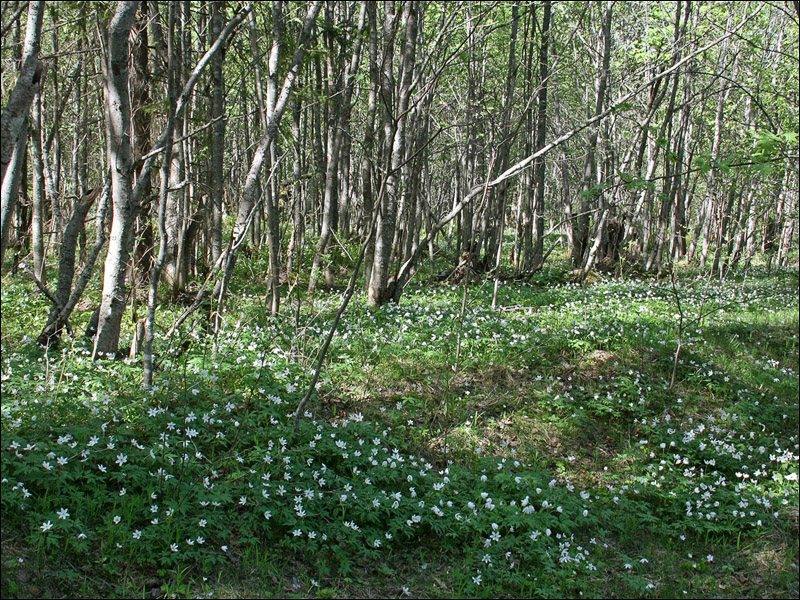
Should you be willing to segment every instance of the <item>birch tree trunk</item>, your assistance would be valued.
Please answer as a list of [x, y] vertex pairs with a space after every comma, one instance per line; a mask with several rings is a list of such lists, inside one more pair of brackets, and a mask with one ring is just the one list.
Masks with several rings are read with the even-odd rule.
[[[389, 164], [385, 179], [376, 234], [372, 273], [368, 291], [368, 303], [372, 306], [377, 306], [395, 297], [397, 286], [389, 281], [390, 261], [396, 223], [400, 170], [405, 157], [407, 113], [409, 108], [416, 48], [418, 3], [412, 0], [404, 6], [402, 20], [405, 26], [400, 78], [395, 111], [385, 96], [385, 147]], [[392, 79], [392, 65], [389, 56], [384, 56], [384, 96], [395, 93], [390, 86]]]
[[45, 201], [45, 188], [42, 155], [41, 130], [41, 93], [37, 93], [32, 103], [30, 135], [32, 139], [31, 150], [32, 184], [32, 204], [31, 243], [34, 266], [34, 273], [41, 282], [46, 285], [44, 234], [43, 226], [45, 217], [44, 213]]
[[104, 273], [103, 290], [93, 356], [99, 354], [113, 354], [117, 352], [125, 303], [125, 282], [130, 250], [130, 243], [137, 210], [132, 191], [132, 150], [131, 145], [128, 59], [129, 55], [129, 35], [134, 22], [138, 5], [138, 1], [120, 1], [108, 31], [108, 55], [104, 61], [106, 117], [107, 152], [112, 184], [112, 222]]
[[[268, 302], [272, 316], [278, 316], [280, 305], [280, 219], [276, 186], [274, 184], [274, 178], [270, 178], [265, 185], [267, 217], [267, 233], [269, 253], [269, 263]], [[278, 77], [281, 49], [284, 37], [284, 23], [283, 2], [273, 2], [273, 43], [268, 62], [268, 69], [266, 107], [264, 122], [264, 131], [268, 130], [270, 121], [273, 117], [277, 109], [278, 95]], [[268, 164], [271, 170], [277, 167], [276, 160], [276, 140], [272, 139], [267, 149], [269, 153]]]
[[2, 191], [0, 197], [0, 266], [4, 260], [12, 217], [16, 203], [19, 173], [23, 160], [28, 131], [26, 122], [29, 108], [40, 87], [42, 72], [42, 66], [39, 60], [40, 42], [45, 1], [30, 2], [21, 68], [16, 84], [9, 97], [9, 101], [3, 109], [0, 121], [0, 174], [2, 174]]

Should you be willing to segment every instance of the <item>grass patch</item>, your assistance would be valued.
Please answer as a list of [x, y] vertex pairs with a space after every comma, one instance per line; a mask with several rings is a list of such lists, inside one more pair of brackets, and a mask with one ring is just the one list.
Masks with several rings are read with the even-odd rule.
[[[2, 452], [3, 596], [336, 597], [428, 596], [432, 597], [679, 596], [797, 597], [798, 415], [798, 273], [754, 271], [744, 280], [706, 281], [685, 273], [676, 287], [685, 316], [681, 322], [670, 282], [600, 280], [587, 288], [541, 274], [530, 283], [501, 287], [499, 310], [490, 310], [491, 285], [468, 287], [462, 314], [463, 288], [415, 286], [399, 304], [373, 309], [354, 298], [331, 347], [322, 382], [297, 432], [290, 418], [308, 383], [311, 362], [338, 304], [338, 293], [285, 302], [286, 318], [267, 318], [259, 297], [233, 297], [217, 339], [204, 335], [200, 317], [187, 323], [174, 340], [156, 340], [166, 358], [154, 389], [143, 391], [138, 360], [91, 361], [85, 340], [67, 337], [58, 351], [45, 352], [33, 343], [48, 307], [13, 277], [3, 287]], [[190, 349], [173, 361], [164, 350], [187, 341]], [[674, 386], [670, 386], [679, 326], [682, 339]], [[158, 314], [166, 325], [178, 308], [167, 307]]]

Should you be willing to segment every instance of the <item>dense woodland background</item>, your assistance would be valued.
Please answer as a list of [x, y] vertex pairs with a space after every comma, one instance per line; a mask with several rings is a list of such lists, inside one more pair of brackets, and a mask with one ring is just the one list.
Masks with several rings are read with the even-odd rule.
[[[270, 312], [278, 314], [285, 284], [344, 286], [348, 272], [339, 273], [342, 253], [363, 249], [363, 271], [357, 275], [373, 306], [397, 299], [421, 264], [443, 258], [458, 271], [523, 279], [541, 268], [554, 248], [565, 245], [581, 280], [592, 270], [638, 269], [661, 273], [665, 264], [687, 261], [720, 276], [761, 256], [768, 265], [787, 265], [796, 246], [798, 205], [798, 16], [796, 3], [507, 3], [338, 2], [243, 4], [228, 2], [3, 3], [3, 141], [2, 252], [14, 269], [31, 253], [30, 270], [54, 305], [40, 342], [56, 340], [104, 254], [103, 299], [96, 320], [97, 352], [116, 353], [123, 320], [129, 323], [130, 288], [150, 289], [150, 314], [159, 290], [168, 289], [172, 300], [195, 294], [195, 308], [211, 293], [222, 302], [237, 256], [266, 252]], [[59, 277], [46, 277], [46, 264], [59, 264]], [[152, 345], [152, 314], [142, 341]]]
[[203, 2], [150, 0], [138, 2], [2, 2], [2, 596], [424, 596], [454, 597], [717, 596], [797, 598], [799, 69], [799, 2], [417, 2]]

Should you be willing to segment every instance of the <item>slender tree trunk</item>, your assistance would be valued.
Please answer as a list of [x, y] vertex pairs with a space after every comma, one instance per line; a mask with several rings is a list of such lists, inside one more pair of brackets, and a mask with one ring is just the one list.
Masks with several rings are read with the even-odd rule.
[[292, 145], [293, 153], [291, 198], [292, 226], [287, 255], [287, 274], [292, 275], [302, 261], [301, 253], [304, 246], [305, 230], [305, 202], [302, 181], [302, 163], [303, 159], [300, 121], [302, 113], [302, 104], [300, 99], [296, 96], [292, 110]]
[[[224, 179], [223, 162], [226, 121], [225, 123], [224, 80], [223, 72], [224, 50], [220, 50], [214, 57], [210, 66], [210, 71], [212, 86], [211, 118], [215, 121], [212, 126], [211, 173], [210, 199], [211, 207], [211, 256], [212, 262], [216, 262], [222, 251], [222, 212], [224, 189]], [[223, 29], [222, 16], [218, 2], [211, 2], [211, 26], [213, 38], [217, 38]], [[253, 19], [253, 14], [250, 10], [248, 18]]]
[[[349, 134], [347, 130], [351, 109], [352, 96], [354, 89], [355, 77], [359, 68], [362, 43], [362, 34], [366, 21], [366, 3], [362, 2], [352, 55], [342, 73], [337, 73], [333, 65], [335, 50], [329, 41], [327, 68], [329, 86], [333, 81], [341, 80], [341, 89], [329, 87], [328, 95], [333, 101], [327, 130], [327, 157], [325, 177], [322, 223], [320, 237], [316, 246], [309, 283], [309, 291], [314, 291], [320, 270], [330, 243], [332, 233], [335, 228], [338, 214], [340, 166], [342, 149], [345, 144], [345, 139]], [[341, 177], [347, 177], [350, 173], [341, 173]]]
[[101, 193], [100, 187], [90, 190], [75, 203], [71, 217], [64, 230], [60, 249], [59, 272], [55, 297], [57, 301], [51, 308], [46, 325], [37, 340], [40, 345], [49, 346], [59, 339], [63, 328], [67, 323], [74, 307], [79, 299], [92, 272], [96, 258], [105, 242], [105, 229], [104, 225], [108, 196], [108, 190], [103, 191], [103, 197], [98, 210], [98, 224], [97, 239], [92, 252], [87, 258], [78, 284], [73, 290], [72, 286], [75, 270], [75, 254], [80, 232], [84, 230], [84, 224], [88, 213], [94, 201]]
[[[181, 251], [180, 242], [185, 227], [184, 200], [185, 187], [181, 185], [185, 178], [183, 143], [178, 142], [173, 144], [170, 154], [170, 167], [168, 201], [166, 212], [167, 246], [167, 261], [165, 265], [166, 278], [172, 287], [172, 296], [176, 297], [183, 287], [184, 282], [182, 275], [185, 260]], [[174, 127], [180, 131], [183, 127], [183, 119], [179, 117]]]
[[[160, 172], [160, 180], [158, 214], [159, 251], [151, 272], [148, 299], [148, 309], [144, 324], [143, 357], [144, 386], [152, 386], [154, 374], [153, 349], [157, 293], [162, 269], [166, 261], [168, 247], [167, 243], [166, 214], [168, 199], [168, 188], [170, 177], [171, 153], [173, 145], [174, 130], [176, 121], [174, 112], [176, 103], [175, 64], [174, 40], [175, 34], [175, 5], [171, 4], [168, 28], [170, 38], [167, 77], [167, 90], [168, 110], [166, 128], [165, 151]], [[212, 36], [216, 37], [220, 31], [212, 32]]]
[[386, 2], [383, 32], [383, 50], [381, 63], [380, 86], [384, 135], [382, 155], [385, 175], [381, 177], [381, 186], [378, 192], [378, 210], [370, 276], [367, 291], [369, 304], [373, 306], [380, 305], [388, 299], [387, 289], [389, 274], [389, 259], [393, 237], [396, 214], [396, 185], [397, 175], [391, 168], [393, 139], [395, 134], [394, 75], [394, 39], [398, 26], [398, 17], [395, 12], [395, 2]]
[[345, 77], [343, 73], [337, 70], [337, 63], [344, 69], [343, 61], [339, 60], [338, 53], [334, 44], [333, 27], [333, 7], [328, 3], [325, 12], [325, 43], [326, 47], [324, 84], [326, 97], [328, 102], [325, 107], [325, 150], [322, 201], [322, 217], [319, 237], [315, 246], [314, 257], [310, 274], [308, 290], [312, 293], [316, 288], [318, 277], [335, 225], [336, 218], [339, 168], [339, 156], [342, 138], [337, 125], [343, 120], [339, 117], [344, 106], [341, 98]]
[[[272, 316], [278, 316], [280, 304], [280, 218], [274, 177], [271, 177], [265, 187], [267, 215], [269, 258], [270, 269], [268, 288], [268, 300]], [[280, 59], [280, 53], [284, 38], [283, 21], [283, 2], [273, 2], [273, 43], [268, 65], [268, 73], [266, 107], [267, 128], [275, 113], [278, 100], [278, 70]], [[276, 140], [274, 138], [268, 148], [269, 156], [268, 163], [272, 172], [277, 168]]]
[[[587, 148], [587, 153], [583, 168], [583, 178], [581, 194], [580, 212], [574, 225], [575, 235], [571, 258], [573, 265], [582, 267], [587, 256], [590, 231], [589, 230], [589, 220], [590, 202], [596, 182], [596, 175], [597, 169], [596, 160], [597, 142], [599, 134], [599, 123], [591, 128]], [[604, 46], [603, 55], [599, 58], [594, 117], [603, 112], [608, 81], [611, 50], [611, 22], [613, 2], [607, 2], [602, 31]]]
[[[369, 32], [369, 66], [370, 80], [364, 138], [364, 147], [361, 164], [361, 191], [364, 215], [367, 224], [371, 221], [374, 209], [373, 179], [375, 135], [375, 123], [377, 111], [377, 101], [380, 90], [380, 74], [378, 62], [377, 20], [375, 3], [367, 2], [367, 12]], [[364, 291], [368, 291], [371, 278], [374, 255], [374, 245], [370, 244], [366, 247], [364, 262]], [[365, 231], [365, 224], [361, 223], [360, 230]]]
[[[671, 151], [664, 153], [664, 176], [659, 214], [655, 228], [655, 237], [644, 269], [648, 271], [655, 267], [660, 276], [662, 270], [662, 254], [669, 227], [676, 195], [680, 189], [681, 165], [683, 154], [683, 141], [684, 130], [680, 124], [675, 128], [674, 121], [676, 112], [676, 98], [679, 85], [679, 78], [676, 74], [673, 78], [671, 92], [664, 122], [667, 127], [667, 141], [672, 147]], [[690, 4], [677, 3], [674, 24], [673, 44], [675, 48], [673, 55], [673, 64], [679, 63], [683, 48], [679, 45], [681, 40], [685, 38], [685, 31], [690, 12]], [[681, 17], [682, 7], [686, 15]], [[682, 110], [688, 110], [688, 106], [684, 106]], [[672, 134], [677, 129], [677, 135]]]
[[[402, 21], [405, 26], [405, 37], [402, 47], [401, 69], [396, 108], [394, 111], [385, 96], [385, 148], [389, 164], [389, 169], [385, 179], [374, 252], [372, 275], [368, 293], [368, 301], [370, 305], [377, 306], [391, 299], [399, 299], [399, 294], [395, 297], [397, 286], [389, 282], [390, 261], [396, 223], [400, 173], [401, 165], [405, 157], [407, 113], [409, 108], [416, 51], [418, 6], [418, 2], [412, 0], [404, 5]], [[388, 87], [392, 80], [392, 69], [390, 52], [384, 58], [384, 95], [394, 93]], [[394, 23], [387, 23], [391, 29]]]
[[711, 271], [711, 275], [719, 274], [721, 278], [725, 275], [722, 260], [722, 255], [726, 242], [731, 214], [732, 208], [738, 195], [736, 187], [736, 182], [732, 182], [730, 189], [727, 195], [727, 201], [723, 201], [719, 206], [718, 225], [716, 244]]
[[44, 234], [44, 226], [45, 188], [42, 158], [41, 127], [41, 93], [37, 93], [32, 104], [30, 133], [32, 142], [31, 146], [32, 186], [32, 248], [34, 267], [34, 273], [41, 282], [46, 285]]
[[794, 233], [795, 219], [792, 213], [797, 209], [796, 200], [797, 195], [792, 192], [790, 187], [792, 170], [787, 165], [780, 193], [778, 206], [777, 223], [776, 225], [779, 230], [777, 237], [777, 253], [776, 262], [778, 266], [786, 266], [787, 259], [792, 249], [792, 241]]
[[[546, 144], [547, 107], [548, 81], [549, 77], [548, 58], [551, 12], [551, 2], [547, 0], [544, 4], [544, 12], [542, 22], [542, 38], [539, 55], [539, 96], [536, 117], [536, 132], [535, 151], [539, 150]], [[535, 190], [533, 205], [533, 229], [532, 268], [537, 270], [543, 261], [544, 222], [545, 168], [545, 157], [541, 156], [534, 162], [533, 171], [533, 183]]]
[[112, 223], [104, 274], [103, 291], [94, 350], [94, 354], [115, 354], [118, 348], [122, 319], [125, 308], [125, 283], [131, 240], [137, 209], [132, 192], [132, 171], [128, 64], [129, 54], [129, 37], [135, 18], [138, 5], [137, 1], [120, 1], [111, 23], [108, 34], [108, 55], [104, 63], [105, 80], [107, 153], [112, 183]]
[[27, 24], [20, 72], [16, 84], [3, 111], [0, 121], [0, 173], [2, 177], [2, 190], [0, 194], [0, 266], [4, 261], [11, 222], [17, 199], [19, 171], [23, 163], [28, 132], [27, 121], [28, 110], [40, 87], [42, 75], [42, 66], [39, 60], [40, 42], [45, 2], [41, 1], [34, 1], [29, 3]]
[[[725, 109], [732, 87], [724, 86], [718, 94], [715, 121], [714, 135], [710, 154], [712, 165], [707, 186], [707, 190], [702, 213], [704, 217], [701, 232], [702, 241], [701, 246], [700, 265], [705, 268], [712, 241], [715, 222], [714, 215], [716, 206], [724, 203], [724, 192], [721, 192], [719, 169], [713, 163], [718, 160], [722, 141], [722, 136], [725, 125], [724, 121]], [[729, 43], [727, 39], [722, 43], [721, 52], [724, 55], [728, 53]], [[727, 28], [729, 29], [733, 18], [732, 13], [728, 18]], [[720, 227], [718, 221], [715, 226]], [[714, 202], [717, 197], [719, 202]]]
[[[150, 83], [153, 78], [149, 62], [148, 22], [151, 17], [148, 0], [144, 0], [141, 4], [131, 52], [133, 56], [133, 70], [131, 84], [131, 95], [134, 138], [133, 143], [133, 156], [137, 161], [152, 148], [151, 134], [152, 118], [149, 104], [151, 99]], [[152, 188], [149, 173], [145, 174], [137, 174], [142, 190], [142, 199], [138, 211], [135, 233], [134, 269], [138, 273], [142, 284], [148, 278], [154, 261], [154, 240], [153, 229], [150, 221]]]

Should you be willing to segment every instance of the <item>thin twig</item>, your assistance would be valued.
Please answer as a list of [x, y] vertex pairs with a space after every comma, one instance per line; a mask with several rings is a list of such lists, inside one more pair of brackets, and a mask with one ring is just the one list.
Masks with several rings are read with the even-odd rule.
[[369, 245], [375, 232], [375, 225], [377, 221], [378, 212], [376, 211], [371, 224], [369, 233], [360, 250], [358, 259], [353, 269], [347, 290], [342, 303], [339, 308], [323, 345], [318, 354], [317, 361], [313, 374], [312, 379], [304, 396], [297, 408], [294, 414], [294, 430], [297, 431], [299, 427], [299, 419], [316, 388], [320, 373], [331, 342], [338, 327], [339, 322], [351, 299], [354, 292], [360, 268]]

